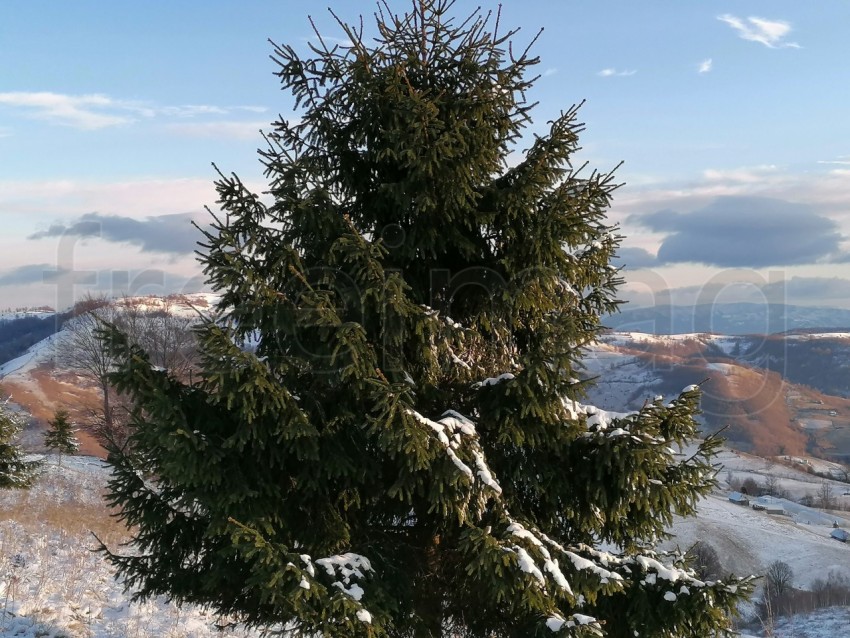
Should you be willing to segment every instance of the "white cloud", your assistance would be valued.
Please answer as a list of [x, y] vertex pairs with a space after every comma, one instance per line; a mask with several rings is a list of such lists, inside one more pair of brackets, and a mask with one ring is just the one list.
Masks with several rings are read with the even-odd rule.
[[[98, 271], [103, 273], [100, 289], [111, 290], [112, 272], [130, 271], [130, 284], [135, 286], [134, 272], [164, 269], [185, 279], [197, 275], [198, 265], [193, 256], [150, 253], [125, 244], [72, 235], [64, 240], [57, 238], [27, 241], [26, 237], [49, 229], [52, 224], [72, 225], [82, 217], [96, 210], [102, 217], [117, 216], [126, 221], [130, 218], [145, 221], [155, 217], [189, 215], [202, 222], [210, 220], [203, 208], [206, 203], [215, 211], [218, 198], [213, 181], [217, 176], [210, 168], [208, 178], [142, 179], [108, 182], [84, 180], [24, 181], [0, 180], [0, 219], [4, 225], [0, 236], [0, 274], [27, 264], [53, 264], [79, 271]], [[57, 301], [57, 294], [72, 289], [59, 287], [53, 282], [48, 285], [33, 285], [2, 289], [4, 296], [21, 304], [44, 303], [64, 308], [72, 302], [64, 297]], [[259, 193], [268, 188], [267, 182], [258, 175], [244, 175], [247, 188]], [[163, 291], [180, 290], [183, 283], [179, 283]], [[86, 288], [76, 287], [78, 292]]]
[[542, 73], [543, 77], [549, 77], [557, 74], [559, 70], [555, 67], [551, 67], [549, 68], [548, 68]]
[[151, 118], [157, 117], [176, 118], [185, 118], [226, 115], [234, 111], [246, 111], [254, 113], [264, 112], [266, 108], [257, 106], [247, 106], [225, 107], [210, 105], [155, 106], [142, 102], [116, 99], [103, 94], [72, 95], [49, 92], [0, 92], [0, 105], [20, 109], [30, 117], [46, 120], [56, 124], [84, 130], [94, 130], [129, 124], [136, 121], [138, 117]]
[[271, 131], [272, 127], [269, 121], [212, 121], [208, 122], [185, 122], [169, 124], [167, 128], [176, 134], [190, 137], [219, 139], [260, 140], [259, 130]]
[[[34, 219], [44, 220], [44, 211], [48, 211], [58, 220], [73, 218], [92, 211], [108, 214], [119, 214], [142, 218], [150, 216], [202, 210], [204, 204], [213, 204], [217, 199], [213, 181], [215, 175], [211, 170], [209, 178], [157, 179], [142, 179], [129, 181], [105, 182], [65, 180], [0, 181], [0, 217], [21, 216], [32, 224]], [[11, 237], [15, 234], [5, 233]]]
[[762, 182], [772, 174], [777, 174], [778, 167], [774, 165], [760, 165], [756, 166], [743, 167], [732, 169], [707, 169], [703, 171], [703, 176], [706, 181], [715, 183], [719, 182], [734, 183], [738, 184], [747, 183], [757, 183]]
[[749, 17], [745, 20], [729, 14], [723, 14], [716, 18], [734, 29], [742, 39], [760, 43], [769, 48], [801, 48], [796, 42], [785, 42], [785, 38], [792, 30], [790, 23], [780, 20], [770, 20], [758, 17]]
[[0, 105], [22, 108], [31, 112], [33, 117], [49, 120], [64, 125], [87, 130], [92, 130], [129, 123], [134, 119], [125, 115], [103, 112], [107, 109], [115, 109], [117, 105], [116, 101], [102, 94], [94, 94], [75, 96], [46, 92], [0, 92]]
[[[850, 168], [835, 168], [830, 170], [805, 172], [792, 172], [782, 167], [764, 165], [734, 169], [710, 169], [694, 180], [679, 182], [660, 182], [624, 188], [617, 193], [612, 208], [614, 220], [622, 222], [631, 214], [644, 214], [651, 211], [673, 209], [683, 212], [690, 212], [705, 206], [718, 197], [761, 197], [781, 199], [813, 206], [816, 212], [835, 221], [844, 237], [850, 237]], [[652, 239], [642, 232], [636, 233], [647, 240], [641, 247], [651, 250], [655, 249]], [[624, 223], [625, 235], [630, 236], [636, 234], [630, 224]], [[849, 244], [844, 250], [850, 250]]]
[[850, 165], [850, 155], [841, 155], [834, 159], [830, 160], [818, 160], [817, 163], [819, 164], [834, 165], [842, 165], [840, 166]]
[[713, 62], [711, 58], [708, 58], [700, 63], [698, 66], [698, 73], [702, 74], [707, 73], [711, 71], [713, 67]]
[[618, 70], [614, 68], [604, 68], [596, 74], [601, 77], [622, 77], [633, 76], [638, 72], [635, 70]]

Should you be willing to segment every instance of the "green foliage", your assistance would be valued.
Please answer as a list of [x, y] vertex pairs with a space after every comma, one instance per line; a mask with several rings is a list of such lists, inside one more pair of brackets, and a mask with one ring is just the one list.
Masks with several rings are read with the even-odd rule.
[[50, 428], [45, 432], [44, 439], [44, 444], [46, 448], [56, 451], [60, 456], [60, 465], [61, 463], [61, 455], [66, 454], [72, 455], [76, 453], [79, 447], [75, 432], [74, 426], [70, 421], [68, 412], [62, 408], [56, 411], [53, 420], [48, 422]]
[[27, 460], [23, 452], [17, 444], [17, 439], [23, 428], [23, 424], [19, 415], [11, 411], [5, 402], [0, 402], [0, 489], [17, 488], [27, 488], [31, 486], [37, 476], [38, 469], [40, 464], [38, 461]]
[[[222, 294], [218, 316], [199, 327], [200, 373], [190, 384], [154, 367], [146, 353], [114, 330], [104, 335], [119, 363], [111, 381], [133, 401], [133, 433], [126, 448], [109, 451], [114, 470], [109, 497], [135, 535], [136, 552], [108, 556], [141, 599], [162, 593], [178, 601], [204, 604], [269, 629], [289, 628], [304, 636], [633, 636], [709, 636], [722, 634], [749, 582], [701, 582], [678, 555], [658, 555], [652, 550], [675, 514], [689, 515], [715, 482], [711, 460], [720, 442], [709, 438], [685, 459], [674, 451], [695, 436], [698, 389], [692, 386], [670, 402], [651, 401], [637, 414], [618, 418], [580, 403], [584, 385], [576, 380], [583, 351], [600, 330], [600, 316], [616, 309], [619, 272], [609, 264], [620, 241], [605, 218], [615, 186], [612, 175], [573, 168], [581, 127], [575, 107], [556, 117], [522, 155], [510, 156], [531, 119], [525, 96], [536, 59], [508, 48], [514, 32], [501, 33], [478, 14], [458, 23], [448, 16], [449, 1], [420, 0], [406, 16], [379, 13], [377, 41], [343, 24], [350, 47], [313, 47], [313, 58], [301, 59], [290, 46], [275, 47], [278, 76], [301, 110], [299, 122], [277, 121], [262, 154], [269, 182], [268, 200], [249, 191], [237, 177], [222, 175], [217, 185], [223, 215], [204, 236], [202, 263], [211, 286]], [[623, 548], [621, 555], [596, 550], [602, 542]]]

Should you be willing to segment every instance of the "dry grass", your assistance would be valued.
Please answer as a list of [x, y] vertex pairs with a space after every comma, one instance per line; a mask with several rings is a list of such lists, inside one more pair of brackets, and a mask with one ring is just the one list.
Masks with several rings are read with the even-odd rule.
[[96, 550], [98, 544], [92, 531], [113, 550], [129, 538], [127, 532], [111, 515], [100, 497], [109, 473], [97, 460], [88, 458], [66, 459], [60, 469], [54, 456], [48, 460], [43, 475], [29, 491], [0, 490], [0, 636], [59, 638], [202, 638], [224, 635], [234, 638], [257, 638], [257, 634], [237, 624], [222, 631], [216, 612], [192, 606], [180, 607], [160, 597], [143, 602], [133, 602], [121, 583], [115, 580], [114, 570]]
[[[109, 544], [118, 544], [128, 537], [127, 530], [111, 513], [102, 499], [101, 486], [93, 482], [87, 481], [85, 475], [65, 474], [49, 471], [41, 479], [40, 489], [7, 491], [0, 493], [0, 521], [13, 521], [27, 529], [58, 532], [65, 535], [82, 538], [93, 533]], [[52, 458], [49, 463], [55, 465], [56, 461]]]
[[[32, 416], [37, 430], [35, 438], [40, 439], [40, 434], [60, 407], [69, 411], [72, 421], [79, 423], [85, 422], [91, 412], [99, 406], [100, 400], [97, 388], [85, 382], [74, 373], [57, 371], [51, 363], [45, 363], [28, 372], [24, 378], [13, 377], [4, 379], [2, 388], [5, 395], [11, 395], [13, 401], [22, 407]], [[80, 444], [80, 454], [104, 457], [106, 453], [90, 432], [82, 428], [77, 434]]]

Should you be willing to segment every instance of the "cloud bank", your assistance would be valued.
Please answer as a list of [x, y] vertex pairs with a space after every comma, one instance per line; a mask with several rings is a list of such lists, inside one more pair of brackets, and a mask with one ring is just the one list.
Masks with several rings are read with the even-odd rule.
[[[632, 215], [628, 220], [655, 232], [666, 234], [658, 251], [656, 265], [679, 263], [696, 263], [727, 268], [755, 268], [823, 263], [842, 263], [850, 261], [850, 256], [841, 249], [841, 242], [846, 239], [839, 231], [836, 222], [814, 212], [810, 206], [767, 197], [718, 197], [706, 206], [686, 214], [667, 209], [644, 215]], [[631, 253], [639, 262], [644, 263], [649, 253], [643, 255]]]
[[114, 215], [104, 215], [97, 213], [89, 213], [68, 224], [58, 223], [52, 224], [48, 229], [31, 234], [27, 239], [36, 240], [55, 237], [72, 236], [83, 238], [99, 238], [110, 242], [131, 244], [138, 247], [144, 252], [186, 255], [193, 253], [196, 249], [200, 234], [190, 223], [198, 217], [190, 213], [163, 215], [142, 220]]

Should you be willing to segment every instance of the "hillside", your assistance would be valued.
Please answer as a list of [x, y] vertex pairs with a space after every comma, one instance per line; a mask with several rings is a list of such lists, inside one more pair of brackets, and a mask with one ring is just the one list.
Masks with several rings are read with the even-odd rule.
[[225, 618], [219, 618], [203, 609], [190, 606], [179, 607], [161, 598], [134, 604], [102, 557], [91, 550], [98, 546], [94, 534], [115, 549], [127, 535], [111, 516], [101, 497], [109, 472], [102, 462], [90, 456], [63, 457], [61, 469], [55, 456], [46, 456], [43, 476], [32, 489], [27, 491], [0, 490], [0, 638], [161, 638], [169, 636], [185, 638], [210, 638], [223, 635], [238, 638], [258, 636]]
[[[793, 466], [725, 449], [717, 459], [720, 469], [718, 490], [700, 502], [697, 518], [676, 521], [671, 529], [674, 536], [668, 545], [688, 548], [698, 540], [711, 543], [718, 550], [723, 568], [738, 574], [747, 573], [762, 574], [773, 560], [780, 559], [788, 563], [796, 575], [796, 584], [808, 589], [814, 580], [836, 568], [850, 577], [850, 547], [830, 538], [834, 522], [845, 528], [850, 526], [850, 512], [842, 510], [828, 512], [815, 508], [801, 506], [789, 500], [785, 506], [785, 515], [774, 515], [732, 503], [728, 498], [730, 479], [741, 482], [749, 478], [761, 486], [770, 477], [776, 477], [778, 488], [786, 491], [791, 499], [798, 499], [806, 495], [815, 495], [823, 480]], [[841, 506], [850, 506], [850, 496], [842, 496], [849, 486], [839, 481], [830, 481]]]
[[19, 356], [35, 344], [60, 330], [63, 322], [68, 316], [56, 314], [43, 310], [21, 310], [0, 312], [0, 363]]
[[808, 454], [840, 461], [850, 457], [850, 332], [773, 335], [768, 337], [701, 334], [658, 336], [641, 333], [612, 332], [602, 336], [600, 342], [588, 350], [584, 378], [599, 378], [600, 382], [589, 389], [589, 401], [613, 410], [637, 409], [647, 400], [657, 395], [670, 396], [689, 383], [701, 383], [703, 392], [702, 417], [706, 433], [726, 428], [724, 434], [735, 448], [768, 456], [782, 454]]
[[[845, 356], [850, 350], [850, 333], [774, 335], [770, 337], [694, 334], [661, 337], [639, 333], [610, 333], [587, 353], [585, 377], [601, 376], [601, 383], [591, 388], [589, 401], [608, 410], [627, 411], [658, 395], [671, 396], [687, 384], [703, 381], [705, 430], [728, 424], [727, 436], [735, 449], [725, 449], [719, 458], [719, 488], [699, 503], [697, 518], [674, 521], [668, 546], [686, 549], [699, 539], [717, 548], [724, 569], [740, 574], [760, 574], [777, 558], [787, 562], [795, 573], [795, 586], [805, 589], [829, 572], [850, 576], [850, 547], [830, 538], [834, 523], [850, 530], [848, 485], [838, 480], [847, 477], [844, 467], [817, 457], [840, 456], [850, 421], [850, 400], [795, 381], [803, 372], [789, 368], [830, 355], [821, 367], [843, 375]], [[31, 492], [0, 492], [0, 585], [9, 597], [9, 616], [0, 637], [153, 636], [169, 635], [198, 638], [216, 635], [253, 636], [236, 624], [223, 631], [218, 620], [195, 608], [179, 609], [161, 600], [132, 605], [101, 559], [92, 552], [91, 529], [105, 540], [118, 544], [124, 536], [100, 498], [109, 470], [93, 457], [65, 459], [61, 470], [49, 456], [45, 476]], [[81, 376], [58, 365], [54, 354], [62, 333], [43, 339], [22, 355], [0, 365], [0, 386], [34, 417], [26, 444], [39, 450], [41, 428], [57, 407], [71, 408], [79, 418], [98, 403], [97, 389]], [[727, 492], [748, 479], [761, 486], [771, 481], [787, 495], [782, 516], [730, 503]], [[847, 616], [833, 608], [777, 625], [777, 636], [833, 637], [828, 628]], [[190, 315], [209, 307], [210, 297], [181, 300], [142, 298], [127, 301], [140, 310]], [[797, 502], [814, 500], [823, 482], [821, 476], [830, 476], [838, 510], [822, 511]], [[93, 439], [83, 434], [84, 451], [96, 455], [102, 452]], [[750, 625], [750, 635], [762, 635]]]
[[[61, 469], [56, 456], [46, 456], [43, 476], [30, 491], [0, 491], [0, 594], [6, 595], [7, 620], [0, 620], [0, 638], [94, 638], [179, 636], [183, 638], [208, 638], [221, 635], [246, 638], [259, 635], [193, 606], [179, 608], [162, 599], [132, 604], [120, 583], [114, 581], [112, 569], [92, 549], [97, 545], [91, 531], [114, 548], [126, 535], [110, 515], [100, 496], [109, 477], [108, 469], [100, 460], [87, 456], [63, 457]], [[829, 539], [832, 519], [846, 522], [846, 512], [835, 513], [819, 522], [796, 516], [771, 515], [728, 502], [723, 486], [699, 503], [697, 518], [676, 521], [670, 529], [674, 536], [665, 546], [687, 548], [699, 539], [717, 548], [723, 568], [738, 574], [763, 573], [769, 563], [778, 558], [789, 563], [795, 574], [795, 585], [804, 589], [831, 571], [850, 575], [850, 547]], [[793, 468], [726, 449], [718, 460], [723, 464], [721, 479], [731, 472], [736, 479], [752, 478], [761, 483], [769, 476], [777, 476], [782, 486], [795, 495], [816, 489], [816, 478]], [[775, 634], [783, 638], [837, 638], [841, 633], [830, 633], [847, 611], [833, 608], [777, 623], [786, 633]], [[763, 635], [749, 628], [750, 635]]]
[[[12, 402], [32, 417], [24, 441], [29, 448], [38, 451], [44, 451], [41, 446], [42, 432], [59, 407], [68, 410], [74, 422], [85, 424], [90, 421], [100, 402], [99, 388], [92, 380], [62, 365], [56, 358], [57, 346], [68, 337], [67, 329], [56, 333], [50, 333], [21, 354], [9, 360], [0, 359], [0, 392], [3, 398], [11, 395]], [[195, 317], [200, 313], [208, 312], [216, 297], [206, 293], [165, 297], [150, 296], [125, 298], [112, 302], [117, 306], [139, 313], [164, 314], [187, 318]], [[81, 452], [87, 454], [102, 455], [104, 451], [84, 426], [78, 433], [81, 445]]]

